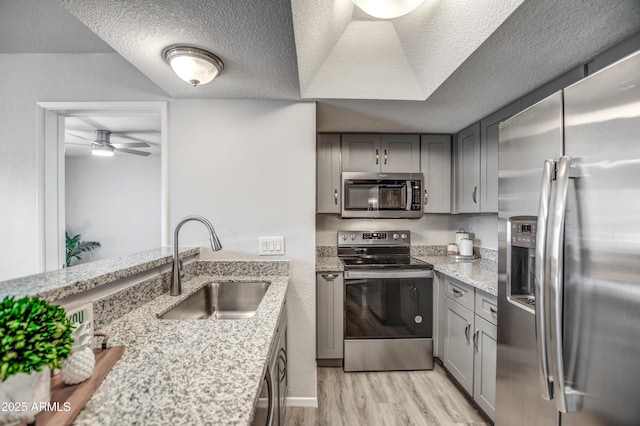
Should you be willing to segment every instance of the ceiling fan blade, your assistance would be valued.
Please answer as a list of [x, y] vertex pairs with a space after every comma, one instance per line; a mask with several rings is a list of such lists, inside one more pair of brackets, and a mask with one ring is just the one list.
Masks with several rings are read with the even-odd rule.
[[[114, 135], [116, 139], [124, 139], [137, 142], [140, 143], [148, 143], [146, 140], [131, 136], [128, 135], [128, 134], [123, 133], [125, 132], [119, 133], [117, 132], [112, 134], [113, 137]], [[111, 142], [112, 144], [116, 144], [116, 142], [112, 141]]]
[[71, 136], [88, 141], [94, 144], [96, 144], [100, 145], [101, 144], [95, 141], [96, 140], [89, 139], [80, 135], [74, 133], [68, 132], [67, 131], [67, 135]]
[[140, 150], [135, 150], [124, 148], [115, 148], [116, 151], [120, 152], [142, 156], [149, 156], [150, 154], [149, 152], [139, 151]]
[[150, 147], [151, 145], [145, 142], [130, 142], [132, 143], [126, 142], [120, 143], [116, 142], [112, 142], [109, 144], [117, 148], [121, 147], [126, 148], [133, 148]]
[[72, 142], [65, 141], [65, 144], [68, 145], [74, 145], [87, 147], [91, 147], [91, 145], [86, 143], [82, 143]]

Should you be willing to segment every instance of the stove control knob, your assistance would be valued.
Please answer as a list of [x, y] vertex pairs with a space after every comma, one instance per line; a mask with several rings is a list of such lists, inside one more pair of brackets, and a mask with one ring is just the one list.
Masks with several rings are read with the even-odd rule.
[[399, 235], [396, 233], [393, 234], [393, 239], [396, 240], [399, 238]]
[[407, 234], [403, 234], [405, 233], [401, 234], [401, 239], [403, 239], [403, 240], [408, 238]]
[[355, 240], [356, 238], [356, 234], [351, 234], [350, 238], [352, 239], [350, 240]]
[[346, 234], [343, 234], [342, 237], [344, 241], [346, 241], [348, 237]]

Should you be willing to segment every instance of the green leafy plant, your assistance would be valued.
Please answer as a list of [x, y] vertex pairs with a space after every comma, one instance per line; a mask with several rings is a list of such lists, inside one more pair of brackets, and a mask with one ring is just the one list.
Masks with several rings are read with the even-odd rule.
[[68, 232], [65, 232], [66, 240], [66, 265], [67, 267], [71, 266], [71, 262], [74, 257], [79, 261], [82, 260], [82, 255], [95, 249], [101, 247], [101, 245], [99, 242], [91, 241], [81, 241], [81, 234], [78, 234], [72, 237], [69, 236]]
[[3, 382], [10, 376], [19, 373], [25, 373], [30, 374], [32, 370], [41, 371], [43, 366], [48, 366], [52, 369], [60, 368], [60, 361], [67, 358], [71, 350], [73, 341], [72, 332], [75, 324], [66, 320], [65, 310], [37, 297], [26, 297], [18, 299], [11, 297], [5, 297], [0, 304], [0, 378]]

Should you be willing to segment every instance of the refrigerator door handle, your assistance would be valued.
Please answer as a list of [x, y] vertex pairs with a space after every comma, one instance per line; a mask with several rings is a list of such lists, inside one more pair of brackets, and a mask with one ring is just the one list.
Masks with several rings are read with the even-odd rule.
[[564, 380], [565, 374], [563, 350], [563, 308], [564, 278], [563, 259], [564, 228], [571, 158], [563, 155], [559, 160], [556, 178], [556, 190], [554, 196], [554, 209], [550, 216], [552, 225], [548, 239], [549, 243], [549, 267], [547, 271], [549, 282], [549, 327], [551, 338], [551, 346], [553, 374], [554, 398], [556, 402], [556, 407], [561, 413], [579, 411], [580, 398], [578, 393], [567, 387]]
[[547, 329], [546, 307], [547, 303], [545, 291], [546, 287], [545, 272], [545, 259], [547, 255], [547, 234], [549, 223], [549, 208], [551, 197], [551, 187], [555, 163], [549, 159], [544, 162], [538, 215], [535, 254], [534, 281], [535, 289], [535, 326], [539, 385], [542, 398], [550, 401], [553, 397], [552, 390], [553, 386], [549, 370], [549, 359]]

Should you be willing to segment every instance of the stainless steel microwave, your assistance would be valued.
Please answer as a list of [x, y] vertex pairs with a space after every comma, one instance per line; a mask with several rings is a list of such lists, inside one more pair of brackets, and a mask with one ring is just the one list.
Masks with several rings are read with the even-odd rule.
[[420, 218], [423, 214], [423, 173], [380, 173], [342, 172], [342, 217], [347, 218]]

